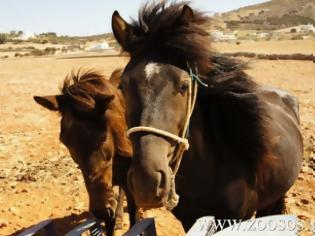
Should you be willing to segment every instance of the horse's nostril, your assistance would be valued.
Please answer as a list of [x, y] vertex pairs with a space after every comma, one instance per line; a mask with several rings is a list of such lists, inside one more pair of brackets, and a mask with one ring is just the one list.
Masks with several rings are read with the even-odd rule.
[[166, 175], [164, 171], [158, 171], [158, 175], [156, 193], [156, 197], [161, 198], [164, 194], [166, 187]]
[[167, 173], [161, 170], [155, 171], [149, 175], [146, 173], [141, 173], [141, 171], [133, 170], [135, 169], [130, 169], [128, 172], [127, 182], [128, 188], [131, 194], [136, 198], [135, 200], [142, 203], [145, 202], [149, 202], [148, 198], [154, 199], [154, 201], [160, 202], [165, 196], [167, 189]]
[[161, 171], [158, 172], [160, 176], [159, 177], [159, 181], [158, 188], [163, 189], [166, 187], [166, 176], [165, 172]]

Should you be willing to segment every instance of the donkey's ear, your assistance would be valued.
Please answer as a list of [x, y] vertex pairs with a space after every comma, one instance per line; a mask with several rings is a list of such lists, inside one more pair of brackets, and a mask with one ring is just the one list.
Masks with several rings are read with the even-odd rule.
[[116, 39], [123, 49], [124, 50], [126, 50], [126, 45], [131, 36], [132, 32], [132, 26], [127, 23], [119, 14], [118, 11], [115, 11], [112, 16], [112, 27], [113, 33]]
[[54, 96], [35, 96], [33, 97], [36, 102], [42, 106], [50, 110], [55, 111], [59, 111], [62, 105], [63, 97], [63, 95], [56, 95]]
[[109, 80], [113, 86], [114, 85], [117, 89], [120, 86], [122, 73], [123, 73], [123, 69], [121, 68], [119, 68], [115, 70], [111, 75]]
[[181, 14], [179, 17], [179, 21], [185, 24], [188, 24], [194, 20], [194, 13], [192, 9], [192, 8], [185, 4], [183, 7]]

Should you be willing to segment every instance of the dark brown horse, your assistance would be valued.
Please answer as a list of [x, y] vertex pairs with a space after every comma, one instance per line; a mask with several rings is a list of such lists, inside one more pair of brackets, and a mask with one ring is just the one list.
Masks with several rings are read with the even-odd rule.
[[125, 97], [127, 110], [127, 121], [129, 128], [141, 128], [131, 134], [134, 153], [133, 163], [128, 173], [128, 186], [138, 207], [147, 208], [160, 207], [167, 202], [173, 187], [170, 167], [174, 168], [173, 154], [179, 149], [178, 142], [171, 135], [179, 136], [185, 125], [191, 82], [200, 84], [194, 111], [190, 120], [188, 136], [190, 147], [183, 157], [176, 179], [176, 190], [180, 197], [178, 206], [172, 211], [183, 224], [186, 231], [200, 216], [213, 215], [218, 218], [227, 218], [248, 219], [256, 212], [256, 216], [282, 213], [284, 206], [284, 195], [294, 183], [300, 171], [303, 153], [302, 137], [299, 129], [296, 99], [289, 94], [272, 89], [266, 89], [258, 85], [243, 72], [244, 67], [235, 61], [212, 53], [208, 34], [201, 25], [209, 20], [203, 13], [192, 9], [185, 3], [168, 3], [163, 2], [147, 4], [140, 10], [138, 20], [128, 24], [116, 11], [112, 18], [112, 26], [115, 37], [124, 50], [130, 54], [130, 60], [122, 76], [122, 89]]
[[[115, 227], [116, 235], [122, 229], [123, 209], [123, 203], [124, 195], [121, 189], [118, 204], [113, 189], [113, 185], [118, 185], [126, 190], [126, 174], [131, 160], [132, 152], [131, 144], [125, 133], [127, 127], [125, 119], [125, 103], [120, 91], [117, 87], [119, 83], [121, 72], [115, 71], [109, 80], [105, 79], [100, 73], [93, 71], [87, 71], [82, 73], [72, 74], [65, 79], [61, 95], [46, 96], [42, 97], [34, 96], [36, 102], [52, 111], [59, 111], [61, 115], [61, 125], [60, 140], [68, 149], [74, 161], [78, 164], [83, 175], [86, 187], [89, 197], [89, 208], [95, 217], [105, 221], [107, 233], [111, 235]], [[131, 221], [132, 225], [134, 222], [133, 216], [135, 216], [133, 205], [129, 202]]]

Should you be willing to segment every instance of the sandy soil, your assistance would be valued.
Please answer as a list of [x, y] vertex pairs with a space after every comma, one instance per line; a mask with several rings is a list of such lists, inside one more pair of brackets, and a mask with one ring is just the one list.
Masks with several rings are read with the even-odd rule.
[[[30, 226], [48, 218], [56, 218], [55, 223], [60, 229], [60, 233], [70, 229], [88, 215], [87, 211], [87, 196], [81, 175], [77, 167], [71, 159], [67, 150], [58, 142], [59, 119], [58, 115], [40, 108], [32, 99], [32, 95], [44, 95], [57, 93], [65, 74], [74, 68], [85, 67], [92, 67], [104, 71], [107, 76], [118, 66], [123, 66], [126, 62], [126, 58], [75, 59], [59, 60], [52, 58], [9, 59], [0, 61], [0, 235], [6, 235], [13, 234], [23, 228]], [[315, 175], [313, 170], [315, 163], [315, 67], [312, 62], [285, 61], [272, 61], [256, 60], [251, 62], [252, 69], [247, 71], [254, 79], [260, 83], [276, 86], [290, 91], [299, 98], [301, 105], [301, 118], [303, 134], [305, 139], [305, 159], [302, 172], [297, 182], [288, 194], [287, 201], [288, 213], [297, 215], [307, 223], [315, 219], [315, 198], [313, 192], [315, 188]], [[156, 216], [159, 235], [184, 235], [181, 225], [169, 212], [159, 208], [151, 213]], [[303, 235], [312, 235], [304, 231]], [[125, 227], [129, 226], [127, 221]]]
[[224, 42], [213, 43], [212, 46], [217, 50], [221, 52], [252, 52], [256, 53], [277, 54], [292, 54], [297, 53], [310, 54], [315, 53], [315, 40], [313, 37], [312, 39], [302, 40], [292, 40], [270, 41], [257, 41], [259, 42], [251, 41], [238, 41], [241, 43], [237, 46], [236, 43], [222, 43]]
[[41, 44], [37, 43], [25, 42], [17, 44], [16, 44], [9, 42], [8, 43], [2, 44], [0, 44], [0, 49], [12, 48], [13, 50], [17, 48], [26, 47], [33, 47], [39, 49], [44, 49], [48, 47], [55, 47], [60, 48], [68, 46], [64, 44], [55, 44], [49, 43]]

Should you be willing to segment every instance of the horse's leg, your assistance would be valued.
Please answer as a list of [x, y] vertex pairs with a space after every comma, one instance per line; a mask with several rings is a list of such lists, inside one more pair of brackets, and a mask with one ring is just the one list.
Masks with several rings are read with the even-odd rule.
[[124, 209], [123, 205], [124, 201], [125, 193], [122, 187], [119, 186], [119, 191], [118, 202], [117, 207], [115, 213], [115, 221], [114, 236], [119, 236], [123, 235], [122, 229], [123, 225], [123, 219]]
[[126, 186], [124, 189], [126, 196], [127, 200], [128, 210], [129, 216], [130, 228], [134, 225], [135, 225], [136, 221], [137, 208], [134, 201], [132, 196], [129, 192]]
[[102, 185], [96, 185], [91, 189], [90, 187], [89, 192], [89, 209], [95, 217], [96, 218], [105, 222], [105, 227], [106, 235], [111, 236], [112, 236], [115, 225], [115, 211], [117, 207], [117, 202], [115, 194], [112, 187], [107, 186], [103, 187]]
[[270, 215], [274, 215], [281, 214], [285, 213], [285, 203], [284, 196], [282, 196], [282, 197], [272, 204], [264, 208], [260, 209], [256, 212], [256, 218]]
[[[115, 224], [115, 220], [113, 215], [109, 215], [111, 216], [105, 218], [105, 225], [106, 231], [106, 235], [112, 236], [114, 231]], [[113, 213], [108, 213], [112, 211], [112, 209], [109, 209], [107, 210], [108, 214], [112, 214]]]
[[[194, 204], [191, 204], [191, 201], [183, 196], [182, 196], [180, 200], [178, 205], [172, 210], [173, 215], [181, 222], [183, 227], [186, 233], [190, 229], [199, 217], [197, 216], [195, 212], [195, 208]], [[208, 214], [204, 214], [203, 216], [207, 215]]]
[[197, 219], [196, 218], [192, 218], [192, 217], [187, 216], [182, 220], [181, 221], [182, 225], [186, 233], [187, 232], [188, 232], [191, 227], [193, 226]]
[[115, 221], [112, 213], [109, 213], [113, 210], [108, 208], [107, 210], [107, 214], [110, 216], [106, 216], [105, 220], [104, 218], [105, 223], [106, 235], [112, 236], [114, 231], [115, 223]]

